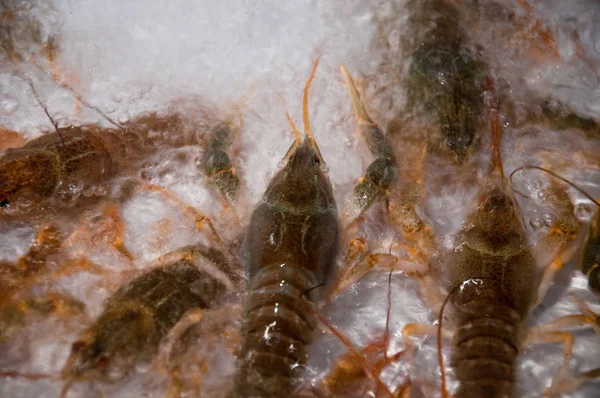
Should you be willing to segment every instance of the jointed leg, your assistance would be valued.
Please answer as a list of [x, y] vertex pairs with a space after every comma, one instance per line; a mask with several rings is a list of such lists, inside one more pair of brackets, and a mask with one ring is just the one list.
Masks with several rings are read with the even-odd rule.
[[[332, 325], [321, 315], [315, 311], [312, 311], [320, 323], [341, 341], [348, 351], [337, 360], [333, 369], [320, 383], [328, 395], [339, 396], [345, 394], [349, 391], [356, 392], [357, 384], [359, 388], [367, 379], [376, 383], [377, 397], [381, 391], [385, 396], [396, 397], [389, 387], [381, 381], [379, 377], [383, 369], [388, 365], [402, 358], [403, 351], [390, 356], [387, 352], [389, 344], [389, 322], [391, 307], [391, 272], [390, 274], [388, 292], [388, 310], [386, 320], [386, 328], [382, 341], [373, 342], [360, 349], [356, 348], [353, 343]], [[373, 359], [373, 354], [377, 357], [383, 353], [383, 358]]]
[[133, 257], [124, 244], [125, 224], [119, 213], [119, 209], [116, 204], [107, 201], [103, 203], [100, 209], [100, 215], [94, 215], [91, 219], [87, 216], [80, 220], [79, 224], [71, 234], [67, 240], [67, 245], [72, 245], [77, 239], [85, 241], [84, 247], [80, 249], [82, 258], [86, 256], [89, 242], [95, 244], [98, 240], [105, 241], [119, 253], [125, 257], [129, 262], [133, 262]]
[[562, 330], [574, 327], [585, 325], [591, 323], [596, 329], [597, 315], [592, 313], [596, 318], [592, 318], [586, 314], [577, 314], [564, 316], [549, 323], [532, 328], [529, 332], [522, 346], [544, 343], [561, 343], [563, 346], [563, 364], [557, 377], [552, 384], [544, 393], [545, 396], [549, 396], [566, 393], [572, 391], [585, 381], [597, 379], [600, 375], [600, 370], [593, 370], [576, 377], [571, 376], [570, 366], [572, 358], [574, 339], [573, 335]]
[[341, 68], [351, 100], [359, 131], [364, 138], [369, 149], [377, 158], [369, 165], [364, 176], [359, 179], [355, 187], [353, 197], [346, 202], [344, 209], [345, 223], [349, 224], [367, 210], [378, 197], [387, 195], [387, 191], [396, 180], [397, 166], [393, 151], [386, 137], [368, 114], [358, 91], [350, 74], [343, 65]]
[[208, 234], [210, 239], [217, 245], [224, 255], [228, 254], [225, 246], [214, 226], [211, 220], [200, 211], [187, 204], [174, 193], [154, 184], [140, 183], [140, 187], [145, 190], [157, 193], [176, 203], [182, 210], [185, 216], [194, 222], [198, 230], [202, 231], [205, 225], [208, 229]]

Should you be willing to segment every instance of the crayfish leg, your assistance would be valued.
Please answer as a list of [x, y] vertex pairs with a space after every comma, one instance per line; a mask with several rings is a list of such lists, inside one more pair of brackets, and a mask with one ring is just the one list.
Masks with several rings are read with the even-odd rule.
[[584, 302], [577, 297], [578, 296], [573, 295], [572, 298], [576, 305], [581, 310], [584, 317], [589, 322], [596, 333], [600, 336], [600, 315], [591, 310]]
[[596, 368], [582, 373], [578, 376], [560, 380], [560, 383], [555, 383], [544, 391], [544, 396], [555, 396], [572, 392], [578, 390], [580, 386], [587, 382], [593, 382], [598, 383], [600, 380], [600, 368]]
[[39, 229], [37, 236], [27, 253], [18, 259], [16, 263], [0, 262], [0, 275], [3, 275], [1, 284], [2, 290], [0, 293], [0, 303], [9, 298], [16, 290], [25, 288], [35, 281], [45, 271], [46, 265], [46, 258], [51, 255], [58, 253], [61, 246], [60, 230], [54, 225], [48, 225]]
[[120, 213], [119, 206], [113, 202], [105, 201], [100, 208], [100, 214], [94, 215], [91, 219], [84, 217], [79, 224], [71, 234], [67, 240], [68, 244], [83, 239], [87, 242], [96, 244], [98, 238], [106, 242], [121, 255], [125, 257], [129, 263], [133, 262], [133, 256], [124, 244], [125, 228], [125, 223]]
[[343, 212], [346, 225], [350, 224], [372, 205], [377, 198], [387, 195], [389, 189], [396, 180], [397, 174], [396, 160], [391, 146], [387, 138], [378, 126], [371, 118], [366, 110], [365, 106], [350, 74], [346, 68], [342, 65], [341, 70], [351, 99], [353, 110], [361, 136], [365, 139], [367, 147], [376, 158], [367, 168], [365, 175], [359, 178], [355, 186], [352, 197], [346, 200]]
[[[361, 348], [357, 348], [346, 336], [330, 323], [319, 313], [313, 310], [314, 315], [324, 328], [337, 338], [348, 350], [336, 360], [331, 371], [318, 382], [319, 387], [325, 391], [325, 396], [355, 396], [356, 392], [361, 390], [362, 396], [366, 396], [369, 390], [377, 396], [390, 397], [397, 397], [397, 393], [392, 391], [379, 377], [385, 367], [403, 358], [405, 352], [401, 351], [393, 355], [388, 355], [389, 339], [389, 320], [391, 312], [391, 272], [388, 281], [388, 309], [386, 319], [386, 326], [382, 339], [372, 342]], [[364, 386], [368, 380], [375, 383], [375, 386]]]
[[36, 275], [43, 269], [47, 257], [58, 252], [61, 245], [60, 230], [54, 225], [48, 225], [40, 229], [35, 240], [27, 254], [26, 254], [17, 261], [17, 266], [25, 277]]
[[21, 300], [17, 300], [7, 303], [3, 303], [0, 307], [0, 346], [12, 338], [24, 327], [27, 322], [27, 318], [30, 314], [42, 316], [54, 315], [59, 316], [70, 316], [83, 314], [86, 306], [80, 301], [68, 295], [56, 292], [49, 292], [42, 295]]
[[[199, 396], [210, 395], [202, 387], [204, 377], [211, 372], [211, 365], [214, 358], [205, 356], [210, 350], [209, 348], [197, 350], [196, 345], [200, 344], [204, 347], [214, 346], [216, 342], [224, 342], [227, 350], [233, 354], [239, 345], [239, 337], [231, 327], [238, 324], [231, 321], [241, 319], [242, 307], [236, 304], [226, 304], [216, 308], [208, 309], [195, 308], [187, 311], [161, 341], [158, 352], [153, 361], [153, 367], [169, 374], [171, 381], [164, 398], [176, 398], [189, 395]], [[190, 355], [190, 351], [194, 351], [194, 355]]]
[[209, 238], [219, 249], [223, 255], [228, 256], [229, 254], [223, 241], [214, 226], [210, 218], [206, 216], [203, 212], [187, 204], [176, 194], [160, 186], [143, 182], [139, 182], [139, 188], [151, 192], [157, 193], [173, 202], [179, 206], [186, 217], [194, 222], [198, 230], [206, 232]]
[[234, 165], [229, 153], [233, 139], [233, 134], [227, 126], [217, 126], [210, 134], [206, 148], [201, 157], [197, 162], [197, 165], [207, 177], [212, 185], [218, 189], [221, 195], [227, 203], [231, 204], [237, 199], [241, 183]]
[[[542, 303], [550, 286], [553, 282], [558, 272], [562, 269], [565, 264], [569, 262], [575, 251], [579, 246], [578, 244], [574, 244], [570, 242], [566, 242], [554, 257], [552, 261], [545, 267], [537, 292], [537, 297], [532, 308], [535, 308]], [[582, 239], [578, 239], [575, 243], [580, 243]]]
[[569, 315], [558, 319], [546, 325], [541, 325], [529, 330], [526, 338], [522, 345], [527, 346], [535, 344], [549, 344], [558, 343], [563, 346], [563, 363], [556, 379], [554, 380], [550, 389], [554, 389], [561, 385], [563, 381], [570, 378], [570, 365], [572, 361], [573, 354], [574, 336], [568, 332], [560, 331], [562, 328], [580, 324], [581, 320], [580, 316], [576, 316]]

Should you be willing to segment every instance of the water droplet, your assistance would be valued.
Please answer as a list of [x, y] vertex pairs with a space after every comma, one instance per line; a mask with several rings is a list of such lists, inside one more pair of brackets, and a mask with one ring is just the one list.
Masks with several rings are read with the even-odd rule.
[[29, 198], [19, 198], [17, 205], [19, 211], [27, 211], [32, 207], [33, 203], [33, 201], [28, 199]]
[[102, 186], [98, 186], [95, 190], [95, 194], [98, 196], [104, 196], [107, 194], [107, 190], [105, 186], [101, 185]]
[[574, 213], [578, 220], [584, 222], [590, 221], [596, 209], [596, 206], [590, 203], [579, 203], [574, 206]]
[[543, 221], [539, 218], [534, 218], [530, 220], [530, 224], [531, 226], [534, 230], [538, 230], [540, 228], [544, 225]]
[[143, 361], [143, 362], [136, 364], [135, 368], [138, 373], [143, 374], [147, 373], [150, 369], [151, 367], [151, 363], [147, 361]]
[[59, 128], [62, 128], [67, 127], [71, 124], [69, 119], [68, 116], [61, 112], [55, 112], [52, 117], [53, 119], [56, 123]]
[[538, 200], [539, 199], [544, 202], [546, 202], [550, 195], [548, 191], [546, 190], [542, 190], [537, 193]]
[[530, 191], [535, 192], [540, 191], [542, 188], [543, 184], [541, 180], [535, 180], [530, 183], [529, 188]]
[[129, 120], [129, 116], [128, 114], [124, 114], [120, 116], [119, 115], [118, 121], [120, 124], [124, 124], [128, 122]]
[[354, 144], [354, 138], [350, 137], [344, 140], [344, 145], [347, 147], [352, 147]]
[[5, 116], [10, 116], [14, 114], [18, 108], [19, 104], [18, 100], [14, 97], [9, 95], [5, 95], [4, 98], [0, 99], [0, 115]]
[[546, 227], [550, 227], [557, 218], [558, 217], [554, 214], [550, 213], [547, 213], [542, 216], [544, 224]]
[[94, 188], [92, 187], [86, 187], [81, 191], [81, 195], [87, 198], [94, 196]]
[[118, 366], [110, 366], [108, 372], [106, 373], [107, 375], [107, 379], [110, 380], [115, 380], [113, 381], [119, 380], [123, 378], [124, 373], [123, 369], [118, 368]]

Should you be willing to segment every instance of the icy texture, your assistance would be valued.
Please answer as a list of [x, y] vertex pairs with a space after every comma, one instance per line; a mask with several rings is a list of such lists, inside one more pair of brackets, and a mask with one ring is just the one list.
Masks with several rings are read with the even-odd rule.
[[[386, 75], [381, 55], [372, 45], [374, 35], [382, 36], [397, 49], [408, 13], [403, 1], [287, 1], [224, 0], [219, 2], [183, 0], [150, 3], [144, 0], [122, 1], [56, 1], [27, 10], [35, 21], [42, 21], [42, 40], [51, 32], [58, 36], [57, 60], [62, 76], [85, 100], [122, 124], [145, 112], [165, 110], [173, 101], [194, 97], [211, 105], [219, 119], [241, 116], [240, 155], [237, 159], [250, 210], [259, 199], [294, 137], [284, 116], [287, 110], [301, 130], [301, 92], [315, 57], [322, 58], [309, 98], [310, 122], [329, 171], [339, 208], [366, 166], [354, 134], [354, 120], [338, 67], [343, 63], [355, 75], [374, 119], [383, 127], [406, 100], [398, 77]], [[88, 318], [50, 319], [36, 317], [2, 355], [2, 370], [59, 374], [72, 344], [84, 327], [101, 313], [106, 298], [116, 289], [127, 273], [144, 267], [155, 258], [177, 248], [207, 240], [175, 205], [152, 193], [141, 192], [125, 203], [121, 211], [126, 224], [125, 243], [134, 258], [132, 263], [103, 239], [102, 228], [72, 237], [63, 260], [85, 258], [111, 272], [105, 277], [86, 272], [65, 276], [51, 286], [85, 302]], [[497, 36], [475, 36], [474, 41], [491, 46], [492, 37], [504, 44], [489, 51], [491, 62], [511, 85], [511, 92], [524, 107], [533, 95], [558, 97], [582, 115], [600, 120], [600, 29], [600, 11], [593, 0], [572, 2], [533, 2], [533, 16], [509, 0], [502, 3], [526, 21], [532, 16], [543, 19], [557, 37], [560, 58], [531, 59], [515, 49], [508, 57], [503, 49], [519, 48], [509, 25], [485, 26], [498, 31]], [[85, 107], [78, 113], [73, 95], [27, 64], [27, 56], [20, 72], [4, 63], [0, 75], [0, 127], [20, 132], [26, 140], [53, 129], [21, 74], [30, 77], [48, 110], [60, 125], [96, 123], [110, 126], [98, 113]], [[237, 225], [231, 226], [222, 205], [192, 161], [200, 152], [192, 146], [156, 154], [146, 170], [151, 179], [214, 219], [216, 228], [230, 240], [244, 231]], [[387, 274], [373, 273], [351, 288], [324, 310], [328, 319], [359, 347], [383, 337], [387, 307]], [[226, 319], [225, 326], [234, 336], [232, 341], [211, 340], [209, 350], [205, 339], [190, 337], [190, 357], [181, 359], [190, 371], [206, 372], [203, 380], [187, 380], [191, 392], [205, 383], [207, 396], [220, 396], [230, 381], [234, 360], [232, 349], [239, 320]], [[541, 149], [554, 148], [565, 160], [577, 153], [599, 149], [581, 135], [571, 134], [568, 143], [558, 142], [560, 134], [546, 128], [535, 138], [515, 134], [505, 140], [505, 170], [513, 170]], [[403, 349], [400, 332], [407, 323], [434, 322], [434, 316], [421, 299], [413, 279], [396, 273], [392, 278], [391, 354]], [[167, 374], [158, 367], [142, 368], [127, 382], [111, 385], [81, 383], [73, 386], [68, 396], [162, 397], [169, 383]], [[561, 347], [540, 345], [525, 349], [519, 360], [519, 389], [522, 397], [538, 397], [560, 368]], [[466, 216], [465, 206], [477, 194], [473, 188], [454, 190], [442, 188], [423, 205], [446, 247]], [[539, 324], [576, 311], [567, 294], [573, 291], [591, 303], [597, 302], [582, 275], [567, 266], [541, 307], [535, 310], [529, 324]], [[418, 339], [419, 350], [410, 365], [400, 361], [383, 376], [399, 385], [409, 372], [413, 378], [439, 383], [435, 338]], [[0, 382], [2, 397], [58, 397], [62, 381], [6, 378]], [[1, 223], [0, 259], [11, 262], [27, 251], [35, 235], [27, 225]], [[311, 349], [310, 371], [318, 380], [345, 350], [336, 337], [322, 332]], [[586, 329], [576, 333], [574, 372], [600, 367], [600, 339]], [[600, 176], [594, 169], [586, 174], [571, 167], [568, 175], [598, 197]], [[527, 220], [542, 216], [549, 210], [520, 199]], [[518, 179], [519, 190], [548, 178], [530, 171]], [[89, 215], [72, 215], [71, 224], [89, 225], [99, 211], [94, 209]], [[580, 398], [598, 396], [598, 383], [568, 395]], [[385, 248], [389, 233], [375, 229], [371, 234], [383, 241], [369, 243], [376, 248]], [[39, 43], [21, 49], [35, 61]], [[392, 27], [377, 31], [376, 21], [393, 20]], [[189, 363], [205, 355], [207, 370]], [[587, 62], [576, 56], [575, 46], [580, 42]], [[211, 326], [202, 325], [197, 334], [210, 333]], [[576, 192], [569, 191], [573, 200], [582, 201]], [[489, 158], [485, 155], [476, 160], [484, 165]], [[185, 153], [180, 163], [177, 151]], [[445, 347], [447, 365], [449, 341]]]

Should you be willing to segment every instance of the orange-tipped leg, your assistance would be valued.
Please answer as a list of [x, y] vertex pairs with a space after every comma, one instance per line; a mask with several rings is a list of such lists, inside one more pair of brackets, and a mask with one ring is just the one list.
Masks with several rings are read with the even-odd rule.
[[[404, 352], [399, 352], [391, 356], [387, 352], [389, 345], [389, 321], [391, 306], [391, 272], [390, 275], [388, 289], [388, 310], [386, 320], [386, 327], [382, 341], [372, 342], [361, 349], [356, 348], [354, 344], [342, 333], [332, 325], [317, 311], [311, 310], [320, 323], [332, 334], [339, 339], [348, 351], [339, 358], [328, 375], [319, 382], [320, 386], [324, 391], [325, 396], [342, 396], [347, 395], [351, 392], [356, 393], [357, 389], [364, 391], [363, 396], [374, 393], [378, 396], [394, 397], [398, 396], [391, 391], [390, 387], [381, 381], [380, 374], [385, 367], [403, 358]], [[375, 383], [374, 391], [372, 386], [365, 386], [369, 380]]]
[[143, 182], [141, 182], [139, 187], [145, 190], [157, 193], [176, 203], [183, 211], [184, 215], [195, 223], [197, 229], [201, 231], [208, 229], [209, 238], [217, 245], [224, 255], [228, 255], [225, 245], [216, 230], [211, 220], [200, 211], [187, 204], [180, 198], [176, 194], [156, 185]]
[[352, 196], [346, 200], [343, 212], [345, 220], [343, 224], [348, 225], [370, 207], [376, 199], [387, 195], [389, 189], [396, 180], [397, 174], [397, 165], [393, 151], [386, 137], [378, 126], [370, 117], [351, 76], [347, 69], [342, 65], [341, 70], [348, 90], [360, 134], [365, 140], [367, 146], [376, 158], [367, 168], [365, 175], [357, 181]]
[[531, 328], [522, 346], [544, 343], [546, 344], [559, 343], [563, 345], [563, 364], [557, 376], [550, 387], [544, 392], [544, 396], [552, 396], [567, 393], [572, 391], [585, 381], [596, 379], [600, 376], [600, 370], [594, 370], [583, 374], [577, 377], [571, 376], [571, 366], [574, 338], [572, 334], [561, 330], [583, 325], [590, 324], [594, 325], [597, 320], [597, 315], [590, 311], [596, 318], [594, 319], [586, 314], [572, 315], [568, 315], [555, 320], [549, 323]]

